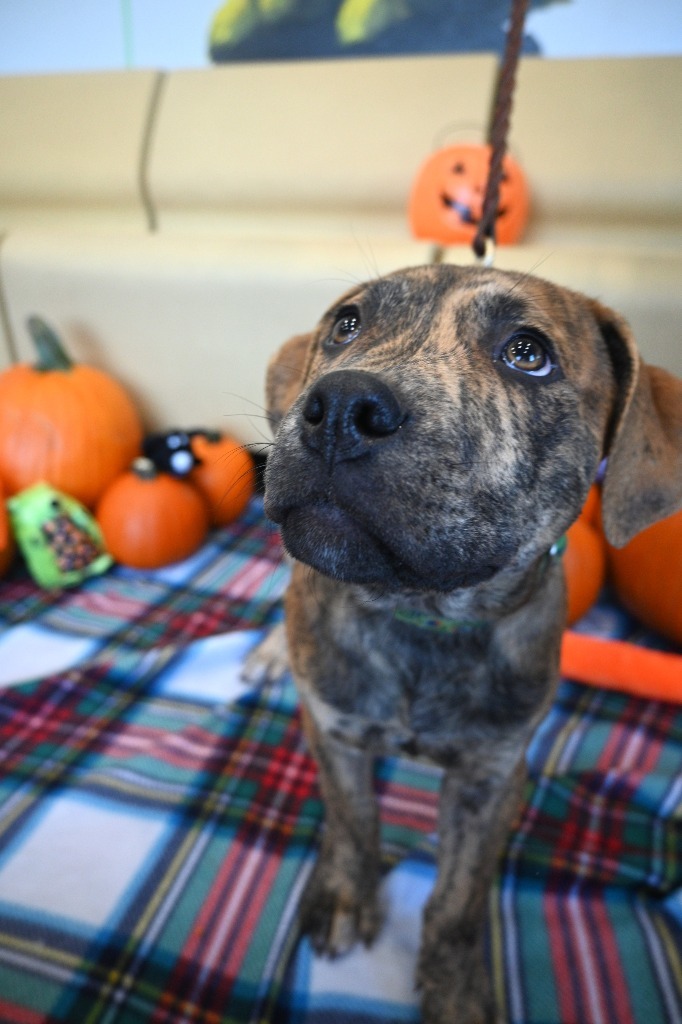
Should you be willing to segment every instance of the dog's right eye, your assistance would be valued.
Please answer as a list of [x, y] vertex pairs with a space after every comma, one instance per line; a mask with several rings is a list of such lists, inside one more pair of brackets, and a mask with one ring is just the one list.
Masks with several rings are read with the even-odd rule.
[[346, 345], [353, 341], [359, 335], [361, 328], [361, 321], [359, 309], [355, 306], [348, 306], [340, 310], [332, 327], [328, 340], [328, 344], [333, 346]]

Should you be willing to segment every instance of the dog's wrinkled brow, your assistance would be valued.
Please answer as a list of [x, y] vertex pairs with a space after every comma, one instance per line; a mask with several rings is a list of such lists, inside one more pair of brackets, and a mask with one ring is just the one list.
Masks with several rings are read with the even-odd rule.
[[417, 274], [413, 275], [408, 273], [377, 281], [369, 285], [359, 298], [363, 309], [367, 309], [372, 322], [380, 329], [384, 325], [390, 328], [390, 334], [403, 336], [404, 355], [417, 350], [430, 339], [434, 324], [439, 320], [455, 285], [451, 277], [434, 281]]
[[454, 302], [452, 308], [452, 317], [454, 329], [458, 336], [464, 339], [472, 335], [478, 337], [483, 332], [487, 334], [524, 325], [530, 326], [535, 320], [531, 306], [521, 298], [504, 292], [496, 293], [487, 288], [485, 291], [475, 292]]

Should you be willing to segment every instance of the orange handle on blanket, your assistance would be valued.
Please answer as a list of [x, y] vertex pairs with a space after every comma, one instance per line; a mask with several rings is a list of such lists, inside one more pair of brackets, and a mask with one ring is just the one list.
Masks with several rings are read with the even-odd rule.
[[682, 655], [666, 653], [646, 648], [624, 641], [601, 639], [568, 630], [564, 633], [561, 652], [561, 674], [582, 683], [616, 690], [647, 699], [682, 703]]

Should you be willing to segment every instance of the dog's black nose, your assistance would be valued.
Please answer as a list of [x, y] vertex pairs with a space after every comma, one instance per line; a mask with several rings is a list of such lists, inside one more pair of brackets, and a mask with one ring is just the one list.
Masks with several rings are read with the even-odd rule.
[[303, 440], [310, 449], [322, 455], [329, 466], [337, 462], [357, 458], [366, 453], [372, 445], [396, 433], [405, 420], [405, 414], [392, 390], [375, 375], [364, 371], [347, 370], [331, 372], [320, 379], [310, 391], [302, 410], [303, 426]]

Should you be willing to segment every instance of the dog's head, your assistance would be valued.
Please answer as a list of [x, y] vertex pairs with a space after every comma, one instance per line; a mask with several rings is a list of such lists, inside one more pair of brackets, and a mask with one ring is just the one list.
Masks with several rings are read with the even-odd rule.
[[269, 413], [277, 437], [266, 471], [266, 511], [281, 527], [285, 545], [293, 556], [335, 579], [383, 587], [446, 591], [479, 583], [512, 566], [520, 567], [543, 555], [577, 517], [603, 457], [609, 458], [602, 497], [606, 536], [617, 545], [682, 504], [682, 383], [664, 371], [643, 365], [624, 320], [592, 300], [532, 277], [487, 269], [444, 266], [408, 269], [351, 289], [324, 316], [315, 332], [289, 340], [270, 363], [267, 386]]

